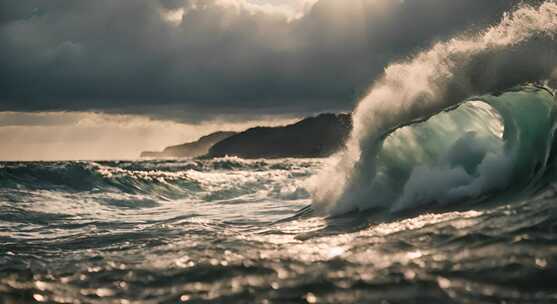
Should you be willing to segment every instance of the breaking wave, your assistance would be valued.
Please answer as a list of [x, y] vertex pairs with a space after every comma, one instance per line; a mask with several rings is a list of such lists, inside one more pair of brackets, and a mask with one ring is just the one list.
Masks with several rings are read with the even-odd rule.
[[354, 113], [354, 129], [345, 149], [333, 158], [334, 163], [320, 173], [314, 187], [312, 209], [320, 213], [336, 215], [354, 211], [379, 209], [391, 213], [428, 208], [443, 208], [469, 202], [480, 202], [508, 195], [531, 194], [543, 185], [551, 171], [557, 110], [553, 90], [557, 60], [557, 44], [554, 37], [557, 32], [557, 3], [547, 1], [538, 7], [522, 6], [513, 12], [505, 15], [500, 23], [477, 35], [460, 37], [438, 44], [407, 61], [389, 66], [382, 78], [374, 84], [366, 97], [362, 99]]

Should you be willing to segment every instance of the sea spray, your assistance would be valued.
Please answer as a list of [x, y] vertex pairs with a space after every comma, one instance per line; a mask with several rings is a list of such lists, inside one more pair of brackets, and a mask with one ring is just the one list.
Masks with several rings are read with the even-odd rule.
[[[522, 6], [511, 13], [505, 14], [500, 23], [477, 35], [460, 37], [438, 44], [405, 62], [394, 64], [386, 68], [384, 76], [374, 84], [366, 97], [362, 99], [354, 112], [354, 128], [345, 150], [333, 158], [335, 162], [317, 177], [313, 193], [313, 210], [323, 213], [338, 214], [351, 211], [376, 208], [379, 200], [383, 205], [393, 204], [395, 208], [411, 205], [412, 198], [396, 197], [378, 197], [375, 186], [384, 189], [390, 185], [380, 184], [381, 178], [378, 174], [378, 158], [385, 138], [396, 129], [428, 118], [440, 112], [481, 94], [501, 91], [526, 82], [542, 81], [550, 78], [557, 63], [557, 46], [554, 36], [557, 32], [557, 3], [548, 1], [538, 7]], [[499, 155], [496, 159], [503, 160], [509, 156]]]

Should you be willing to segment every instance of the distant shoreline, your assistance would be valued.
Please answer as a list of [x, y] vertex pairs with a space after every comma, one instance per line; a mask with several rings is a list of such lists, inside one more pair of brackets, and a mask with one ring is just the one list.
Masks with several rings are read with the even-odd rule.
[[352, 118], [350, 113], [324, 113], [312, 117], [308, 117], [290, 125], [275, 127], [254, 127], [238, 133], [234, 132], [220, 131], [202, 137], [195, 141], [173, 146], [166, 147], [163, 151], [143, 151], [139, 157], [146, 158], [180, 158], [191, 157], [212, 158], [228, 156], [235, 156], [246, 159], [265, 158], [316, 158], [327, 157], [342, 148], [352, 129]]

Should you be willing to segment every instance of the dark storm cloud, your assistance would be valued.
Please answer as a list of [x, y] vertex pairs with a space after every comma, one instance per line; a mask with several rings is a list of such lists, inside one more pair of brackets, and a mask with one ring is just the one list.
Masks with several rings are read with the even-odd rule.
[[[499, 19], [515, 2], [507, 0], [405, 0], [320, 0], [301, 19], [289, 20], [281, 15], [247, 7], [221, 4], [226, 2], [239, 4], [242, 0], [171, 0], [83, 1], [61, 0], [0, 0], [0, 110], [22, 111], [43, 110], [93, 110], [142, 113], [171, 117], [183, 112], [195, 117], [226, 113], [297, 113], [334, 109], [349, 109], [389, 62], [402, 58], [438, 40], [463, 31], [480, 28]], [[179, 26], [167, 21], [161, 14], [184, 7], [184, 17]]]

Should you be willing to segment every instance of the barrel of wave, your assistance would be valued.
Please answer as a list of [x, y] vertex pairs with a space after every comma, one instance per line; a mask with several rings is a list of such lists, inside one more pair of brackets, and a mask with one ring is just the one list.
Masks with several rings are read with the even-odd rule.
[[345, 150], [333, 158], [332, 164], [317, 177], [313, 193], [313, 209], [321, 213], [334, 214], [365, 208], [373, 208], [373, 204], [367, 203], [370, 189], [380, 175], [376, 158], [382, 147], [383, 139], [394, 130], [417, 121], [423, 120], [474, 96], [496, 91], [530, 81], [539, 81], [550, 78], [557, 61], [552, 51], [557, 47], [554, 35], [557, 31], [557, 4], [552, 1], [547, 1], [537, 7], [523, 6], [503, 17], [500, 23], [478, 34], [459, 37], [436, 45], [405, 62], [393, 64], [386, 69], [385, 75], [374, 84], [369, 93], [359, 104], [354, 114], [354, 128]]

